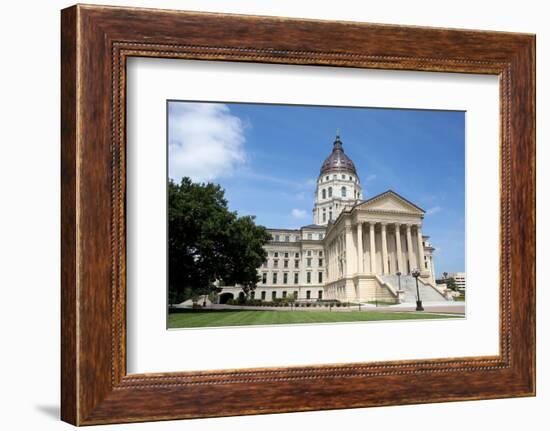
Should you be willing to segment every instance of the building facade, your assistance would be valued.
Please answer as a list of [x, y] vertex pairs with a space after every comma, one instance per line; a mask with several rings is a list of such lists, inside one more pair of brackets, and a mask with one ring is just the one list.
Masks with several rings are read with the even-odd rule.
[[[260, 280], [251, 298], [267, 301], [292, 297], [299, 302], [326, 300], [357, 303], [377, 302], [398, 303], [416, 301], [416, 281], [411, 273], [417, 268], [420, 272], [418, 279], [421, 299], [426, 302], [451, 300], [450, 293], [438, 287], [435, 282], [434, 249], [421, 229], [426, 211], [391, 190], [364, 200], [359, 176], [351, 159], [345, 154], [342, 141], [336, 136], [331, 153], [322, 164], [317, 181], [312, 215], [314, 223], [297, 229], [268, 229], [272, 237], [271, 241], [266, 245], [267, 259], [258, 270]], [[221, 302], [244, 295], [238, 286], [223, 286], [220, 294]]]

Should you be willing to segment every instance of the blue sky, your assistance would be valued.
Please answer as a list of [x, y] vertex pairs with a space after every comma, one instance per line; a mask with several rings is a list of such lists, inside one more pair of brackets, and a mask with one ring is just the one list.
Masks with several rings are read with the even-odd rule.
[[427, 211], [422, 232], [430, 237], [436, 249], [436, 272], [464, 271], [465, 205], [465, 112], [448, 111], [298, 106], [285, 105], [177, 102], [170, 101], [168, 105], [169, 119], [169, 176], [176, 180], [188, 175], [195, 181], [213, 181], [225, 188], [230, 208], [241, 215], [254, 214], [258, 224], [278, 228], [295, 228], [312, 223], [312, 213], [315, 185], [321, 164], [330, 152], [338, 128], [345, 152], [354, 162], [360, 178], [365, 200], [391, 188]]

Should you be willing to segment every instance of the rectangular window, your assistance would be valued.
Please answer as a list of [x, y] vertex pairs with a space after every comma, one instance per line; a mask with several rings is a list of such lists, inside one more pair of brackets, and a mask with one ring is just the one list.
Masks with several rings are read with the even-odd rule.
[[324, 291], [320, 290], [318, 292], [318, 299], [322, 299], [323, 297], [323, 292]]
[[325, 222], [326, 220], [326, 213], [324, 210], [322, 216], [322, 221]]
[[272, 279], [272, 283], [275, 284], [277, 284], [277, 273], [273, 273]]
[[255, 299], [255, 292], [253, 291], [251, 291], [250, 294], [251, 299]]
[[261, 293], [261, 299], [264, 300], [266, 299], [266, 293], [267, 292], [263, 291]]
[[312, 233], [308, 233], [307, 235], [307, 239], [310, 240], [312, 239]]
[[298, 284], [299, 276], [299, 274], [298, 273], [294, 273], [294, 284]]
[[272, 300], [275, 300], [276, 298], [276, 291], [272, 291]]
[[300, 256], [300, 254], [299, 253], [295, 253], [295, 258], [299, 258]]
[[293, 294], [294, 299], [297, 299], [298, 297], [298, 291], [294, 291]]
[[297, 260], [299, 259], [295, 260], [294, 268], [295, 266], [295, 268], [299, 268], [299, 260]]
[[319, 234], [319, 240], [322, 240], [324, 238], [324, 234], [320, 233], [322, 234]]
[[311, 291], [307, 290], [309, 291], [306, 291], [306, 297], [307, 299], [311, 299]]
[[312, 265], [312, 258], [307, 258], [307, 267], [311, 267]]
[[321, 249], [319, 252], [319, 256], [323, 256], [323, 252]]
[[285, 239], [286, 242], [290, 242], [290, 237], [291, 236], [287, 235], [286, 234]]
[[278, 266], [278, 259], [274, 259], [273, 264], [273, 265], [276, 269]]
[[282, 292], [282, 297], [285, 298], [287, 297], [287, 292], [285, 291]]
[[273, 255], [274, 257], [278, 257], [278, 252], [274, 252]]
[[288, 268], [288, 260], [284, 260], [284, 268]]
[[283, 276], [283, 284], [287, 284], [288, 282], [288, 273], [284, 273]]
[[323, 282], [323, 274], [324, 273], [320, 272], [318, 274], [318, 282], [321, 283]]
[[307, 272], [307, 276], [306, 280], [307, 278], [307, 283], [311, 283], [311, 272]]
[[262, 284], [266, 284], [267, 282], [267, 273], [262, 273]]
[[307, 251], [307, 256], [311, 256], [312, 255], [312, 251], [310, 250]]
[[279, 242], [280, 240], [280, 235], [275, 235], [275, 241]]
[[322, 267], [323, 265], [323, 259], [321, 258], [319, 259], [318, 260], [318, 266]]
[[287, 252], [284, 253], [284, 258], [288, 258], [289, 257], [289, 253]]

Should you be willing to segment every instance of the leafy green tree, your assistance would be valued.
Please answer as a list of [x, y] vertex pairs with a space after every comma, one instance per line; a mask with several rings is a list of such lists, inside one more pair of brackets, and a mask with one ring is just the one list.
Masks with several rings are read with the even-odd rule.
[[270, 235], [264, 227], [255, 225], [254, 216], [246, 216], [235, 219], [229, 229], [229, 235], [226, 246], [227, 265], [225, 271], [224, 281], [229, 285], [237, 284], [241, 284], [247, 298], [248, 298], [251, 291], [255, 289], [256, 285], [259, 280], [257, 269], [265, 260], [267, 256], [263, 246], [270, 240]]
[[186, 177], [178, 184], [170, 180], [168, 187], [168, 230], [169, 274], [169, 294], [170, 298], [179, 296], [191, 289], [194, 295], [203, 295], [204, 299], [216, 289], [213, 282], [223, 279], [226, 284], [242, 284], [246, 293], [255, 288], [258, 279], [257, 269], [267, 257], [263, 247], [269, 239], [269, 235], [265, 228], [255, 224], [252, 216], [240, 217], [234, 212], [229, 211], [223, 188], [212, 183], [202, 184], [194, 183]]

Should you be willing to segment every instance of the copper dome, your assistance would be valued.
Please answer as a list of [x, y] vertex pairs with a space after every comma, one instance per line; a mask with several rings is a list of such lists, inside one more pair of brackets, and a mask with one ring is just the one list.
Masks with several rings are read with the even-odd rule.
[[333, 149], [332, 152], [323, 163], [321, 169], [320, 173], [321, 175], [332, 170], [345, 171], [350, 172], [357, 175], [355, 166], [351, 159], [347, 156], [344, 152], [343, 146], [339, 136], [337, 135], [333, 145]]

